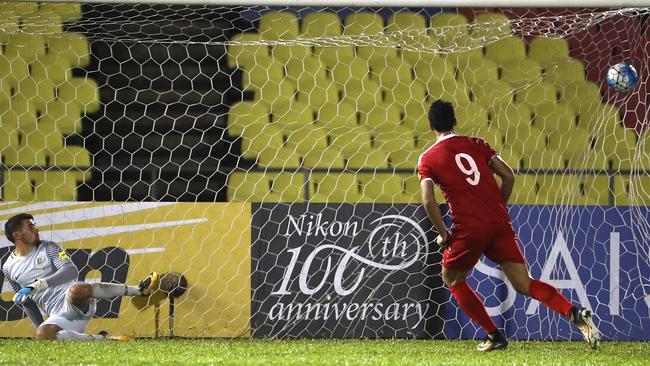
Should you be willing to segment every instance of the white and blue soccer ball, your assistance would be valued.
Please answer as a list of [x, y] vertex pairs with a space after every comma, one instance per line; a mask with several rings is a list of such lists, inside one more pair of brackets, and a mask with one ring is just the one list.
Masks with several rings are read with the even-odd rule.
[[613, 89], [618, 92], [625, 92], [633, 89], [636, 84], [638, 80], [638, 75], [635, 69], [632, 65], [625, 63], [619, 63], [610, 67], [607, 73], [607, 81], [609, 86]]

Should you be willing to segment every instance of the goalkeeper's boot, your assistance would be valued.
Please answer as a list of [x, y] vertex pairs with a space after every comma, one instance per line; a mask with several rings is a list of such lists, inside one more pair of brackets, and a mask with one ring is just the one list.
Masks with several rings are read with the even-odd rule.
[[600, 332], [596, 327], [593, 321], [592, 317], [592, 313], [589, 309], [583, 308], [579, 309], [574, 307], [572, 313], [572, 317], [573, 321], [578, 327], [582, 333], [585, 340], [590, 344], [591, 348], [596, 349], [598, 348], [601, 336]]
[[106, 340], [115, 341], [127, 341], [131, 339], [129, 336], [122, 335], [114, 336], [110, 336], [108, 332], [105, 330], [103, 330], [99, 332], [98, 335], [103, 336]]
[[477, 346], [477, 350], [483, 352], [490, 352], [496, 350], [503, 350], [507, 348], [508, 344], [508, 341], [498, 330], [488, 335], [486, 339]]
[[143, 296], [147, 296], [151, 294], [152, 292], [156, 287], [158, 283], [159, 276], [157, 272], [151, 272], [146, 278], [141, 281], [138, 287], [140, 290]]

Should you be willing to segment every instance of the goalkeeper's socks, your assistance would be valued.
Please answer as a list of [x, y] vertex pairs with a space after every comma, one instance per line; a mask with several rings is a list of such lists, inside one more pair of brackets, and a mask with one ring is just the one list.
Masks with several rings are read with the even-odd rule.
[[468, 286], [466, 282], [458, 283], [450, 287], [450, 291], [461, 309], [475, 322], [479, 324], [488, 334], [490, 334], [496, 331], [497, 327], [488, 314], [483, 304], [474, 291]]
[[57, 333], [57, 339], [60, 340], [107, 340], [103, 335], [93, 335], [82, 333], [77, 332], [70, 330], [62, 330]]
[[121, 296], [141, 296], [141, 290], [136, 286], [128, 286], [125, 284], [119, 284], [99, 282], [91, 284], [92, 288], [93, 288], [92, 297], [95, 298], [109, 299]]

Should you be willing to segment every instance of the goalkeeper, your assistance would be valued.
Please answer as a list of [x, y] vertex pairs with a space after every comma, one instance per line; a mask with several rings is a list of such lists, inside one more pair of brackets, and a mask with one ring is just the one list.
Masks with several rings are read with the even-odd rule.
[[[103, 331], [98, 336], [84, 333], [87, 324], [96, 312], [96, 298], [108, 299], [120, 296], [148, 296], [157, 284], [158, 276], [156, 272], [152, 272], [137, 286], [128, 286], [124, 284], [104, 283], [96, 283], [90, 284], [78, 281], [78, 270], [62, 248], [53, 242], [41, 241], [32, 215], [24, 213], [12, 217], [5, 223], [5, 235], [15, 246], [2, 267], [4, 275], [15, 292], [13, 300], [17, 305], [22, 305], [24, 310], [37, 329], [35, 338], [47, 340], [90, 340], [123, 339], [125, 337], [110, 337]], [[42, 313], [49, 316], [44, 322]]]

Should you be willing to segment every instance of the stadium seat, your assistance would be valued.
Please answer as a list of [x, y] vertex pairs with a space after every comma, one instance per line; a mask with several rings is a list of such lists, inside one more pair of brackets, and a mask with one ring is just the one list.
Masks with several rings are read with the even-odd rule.
[[265, 146], [259, 153], [257, 157], [257, 164], [262, 167], [287, 169], [300, 167], [300, 158], [294, 149], [284, 146], [279, 147], [275, 146]]
[[310, 188], [310, 202], [317, 203], [359, 202], [362, 198], [359, 185], [354, 174], [333, 174], [315, 173], [310, 175], [310, 180], [309, 184]]
[[515, 103], [524, 103], [535, 109], [538, 105], [549, 102], [554, 103], [558, 101], [558, 91], [554, 85], [544, 81], [531, 85], [530, 85], [517, 92], [514, 99]]
[[55, 91], [56, 87], [54, 83], [48, 79], [27, 78], [18, 82], [17, 93], [20, 97], [24, 98], [38, 110], [43, 110], [46, 104], [55, 100]]
[[45, 54], [47, 45], [45, 39], [42, 35], [36, 34], [18, 33], [14, 33], [9, 35], [7, 44], [5, 45], [4, 54], [10, 60], [17, 57], [22, 59], [28, 63], [30, 63], [39, 57]]
[[311, 56], [311, 46], [307, 45], [299, 44], [279, 44], [271, 47], [271, 54], [273, 59], [286, 64], [288, 61], [295, 60], [301, 60]]
[[612, 131], [622, 126], [622, 122], [618, 107], [611, 104], [604, 104], [600, 103], [593, 106], [585, 111], [579, 113], [579, 125], [583, 128], [597, 135], [608, 131]]
[[412, 148], [408, 149], [407, 148], [400, 150], [396, 150], [389, 152], [388, 156], [390, 168], [405, 169], [411, 169], [415, 170], [417, 166], [419, 157], [425, 151], [416, 150]]
[[297, 93], [297, 102], [309, 105], [311, 108], [316, 109], [327, 103], [338, 103], [340, 99], [340, 90], [336, 83], [330, 80], [326, 79], [324, 80], [319, 80], [315, 85], [299, 85]]
[[432, 37], [434, 36], [443, 47], [466, 46], [468, 42], [469, 37], [468, 20], [461, 14], [446, 12], [441, 12], [434, 15], [430, 18], [430, 25]]
[[553, 62], [559, 62], [569, 60], [569, 45], [566, 39], [555, 37], [535, 37], [530, 43], [528, 57], [537, 61], [543, 65]]
[[502, 63], [500, 67], [502, 80], [507, 82], [514, 87], [523, 87], [536, 84], [542, 79], [542, 69], [537, 61], [528, 58], [521, 60], [511, 60]]
[[66, 59], [51, 53], [49, 53], [39, 57], [30, 65], [31, 71], [31, 77], [37, 80], [41, 80], [45, 79], [50, 80], [53, 84], [58, 84], [71, 77], [71, 71], [72, 67], [68, 64]]
[[82, 18], [82, 14], [81, 3], [51, 3], [47, 2], [45, 3], [41, 3], [38, 10], [39, 14], [54, 14], [60, 17], [63, 22], [76, 21]]
[[624, 175], [615, 175], [614, 180], [615, 204], [621, 206], [650, 206], [650, 182], [650, 178], [646, 175], [636, 175], [632, 176]]
[[485, 46], [486, 53], [485, 57], [499, 64], [510, 61], [523, 61], [526, 57], [526, 44], [519, 36], [510, 36], [505, 38], [500, 39], [494, 43], [490, 43]]
[[[382, 17], [378, 14], [374, 12], [353, 12], [345, 18], [344, 25], [343, 34], [348, 36], [371, 35], [379, 35], [383, 33], [384, 25]], [[396, 48], [391, 47], [383, 47], [367, 46], [357, 46], [357, 55], [366, 60], [387, 58], [392, 56], [396, 58], [397, 54]]]
[[321, 81], [326, 79], [327, 77], [326, 69], [319, 59], [312, 55], [311, 55], [300, 58], [292, 58], [287, 61], [285, 66], [287, 78], [298, 86], [298, 88], [316, 85]]
[[394, 133], [397, 129], [401, 127], [401, 110], [391, 103], [386, 105], [379, 105], [367, 112], [361, 114], [360, 125], [366, 128], [370, 133], [392, 132]]
[[342, 35], [341, 23], [337, 14], [332, 12], [311, 12], [303, 17], [301, 27], [301, 33], [303, 37], [309, 38], [333, 36], [334, 37]]
[[285, 79], [279, 82], [268, 82], [261, 87], [260, 89], [255, 91], [255, 101], [259, 101], [271, 107], [276, 104], [288, 104], [295, 100], [296, 91], [295, 86], [289, 81]]
[[328, 145], [328, 140], [326, 131], [323, 129], [315, 128], [311, 126], [305, 126], [305, 128], [295, 130], [288, 133], [287, 134], [286, 146], [298, 152], [302, 156], [313, 150], [324, 150]]
[[83, 146], [66, 146], [66, 147], [57, 151], [54, 151], [48, 154], [49, 162], [50, 166], [87, 168], [92, 165], [92, 161], [91, 154]]
[[14, 16], [20, 16], [32, 14], [37, 13], [39, 8], [39, 4], [35, 2], [4, 2], [0, 4], [0, 14], [10, 14]]
[[52, 124], [46, 124], [38, 123], [38, 127], [36, 129], [29, 131], [22, 131], [22, 144], [28, 146], [33, 149], [56, 151], [64, 147], [63, 136], [60, 132], [56, 130], [56, 126]]
[[470, 27], [471, 34], [473, 38], [479, 38], [485, 41], [501, 39], [512, 34], [512, 29], [508, 17], [502, 13], [481, 13], [476, 15], [474, 21]]
[[335, 65], [331, 70], [331, 79], [343, 88], [350, 80], [366, 80], [369, 76], [369, 68], [367, 60], [358, 57], [353, 59], [348, 63], [341, 62]]
[[377, 82], [372, 80], [355, 80], [353, 79], [345, 84], [343, 101], [355, 105], [356, 109], [361, 112], [365, 112], [370, 110], [381, 103], [383, 98], [381, 88]]
[[5, 149], [1, 152], [4, 158], [4, 164], [9, 167], [19, 167], [26, 168], [34, 166], [38, 166], [43, 167], [47, 166], [47, 153], [42, 145], [33, 147], [24, 144], [14, 147]]
[[244, 70], [242, 78], [242, 87], [246, 90], [254, 91], [255, 90], [259, 90], [268, 83], [278, 83], [284, 80], [284, 69], [283, 64], [274, 60], [273, 61], [261, 62], [256, 63], [255, 65], [248, 69]]
[[284, 138], [281, 130], [275, 126], [269, 125], [260, 130], [252, 131], [245, 130], [242, 136], [242, 157], [250, 159], [255, 159], [262, 150], [268, 146], [276, 148], [281, 148], [284, 144]]
[[592, 150], [587, 153], [582, 155], [580, 154], [576, 154], [565, 156], [568, 162], [567, 167], [569, 169], [584, 169], [600, 171], [604, 170], [609, 169], [610, 162], [607, 155], [603, 153], [597, 152]]
[[578, 176], [570, 174], [547, 174], [543, 175], [540, 175], [540, 192], [545, 199], [544, 204], [553, 205], [579, 205], [584, 203], [584, 193], [580, 191], [581, 185]]
[[[577, 126], [575, 113], [571, 107], [563, 103], [554, 103], [549, 101], [538, 104], [533, 110], [535, 114], [532, 125], [549, 133], [557, 131], [568, 134], [572, 133]], [[566, 132], [571, 131], [570, 133]]]
[[340, 151], [333, 147], [322, 149], [312, 149], [303, 156], [302, 166], [308, 168], [318, 168], [341, 169], [345, 169], [345, 162], [340, 153]]
[[250, 128], [256, 129], [256, 126], [269, 124], [270, 120], [270, 113], [267, 106], [263, 103], [247, 101], [240, 102], [237, 102], [230, 110], [227, 117], [228, 133], [232, 136], [238, 136], [242, 134], [245, 129]]
[[371, 169], [375, 168], [384, 169], [388, 167], [388, 158], [385, 152], [377, 149], [372, 149], [365, 151], [361, 151], [361, 150], [347, 156], [346, 163], [347, 168], [352, 169], [356, 169], [367, 168]]
[[83, 34], [77, 33], [65, 32], [65, 33], [47, 36], [48, 53], [53, 54], [66, 59], [69, 65], [80, 67], [85, 67], [89, 65], [90, 61], [90, 50], [88, 40]]
[[259, 32], [263, 39], [271, 40], [286, 39], [293, 39], [297, 37], [299, 33], [299, 24], [298, 19], [293, 12], [285, 11], [267, 11], [260, 17], [259, 26]]
[[416, 132], [417, 133], [423, 133], [430, 132], [430, 128], [428, 118], [428, 111], [430, 107], [430, 103], [425, 101], [418, 101], [414, 100], [408, 103], [407, 103], [403, 110], [404, 119], [402, 123], [404, 127]]
[[391, 88], [399, 84], [410, 84], [413, 79], [412, 70], [410, 66], [399, 58], [391, 59], [384, 60], [380, 63], [375, 62], [370, 64], [371, 70], [370, 77], [379, 82], [382, 87], [387, 88]]
[[409, 103], [413, 101], [425, 101], [427, 96], [426, 86], [417, 80], [410, 83], [400, 83], [391, 88], [384, 89], [385, 99], [385, 103], [395, 105], [396, 107], [403, 108]]
[[515, 182], [509, 203], [516, 204], [527, 204], [532, 205], [539, 204], [543, 204], [545, 200], [542, 195], [539, 194], [541, 186], [539, 182], [539, 176], [536, 174], [517, 174], [515, 178]]
[[30, 34], [42, 34], [63, 33], [62, 19], [57, 15], [52, 13], [40, 13], [27, 14], [21, 17], [21, 28], [23, 32]]
[[411, 30], [420, 31], [424, 31], [426, 28], [426, 20], [422, 15], [418, 13], [414, 13], [406, 11], [402, 11], [390, 15], [387, 22], [385, 31], [389, 33], [407, 31]]
[[480, 105], [475, 103], [470, 103], [463, 105], [458, 105], [454, 106], [457, 123], [457, 128], [460, 133], [468, 134], [476, 130], [479, 128], [488, 127], [489, 123], [489, 119], [487, 111]]
[[468, 65], [477, 64], [484, 59], [484, 55], [481, 48], [472, 48], [468, 49], [462, 48], [460, 50], [446, 54], [446, 59], [458, 69], [464, 68], [468, 68]]
[[94, 113], [100, 109], [99, 90], [96, 81], [92, 79], [83, 77], [75, 77], [66, 81], [58, 86], [58, 96], [60, 100], [66, 103], [77, 103], [85, 113]]
[[[545, 169], [565, 169], [565, 158], [560, 154], [548, 148], [542, 147], [536, 150], [528, 151], [521, 154], [521, 163], [523, 169], [532, 169], [536, 170]], [[528, 149], [524, 147], [523, 149]]]
[[345, 19], [343, 33], [345, 35], [359, 35], [363, 34], [368, 35], [382, 33], [384, 29], [384, 23], [382, 18], [377, 12], [351, 12]]
[[396, 203], [400, 198], [403, 193], [402, 180], [399, 176], [388, 174], [358, 173], [356, 177], [359, 183], [361, 191], [363, 197], [374, 203]]
[[335, 103], [330, 102], [322, 105], [317, 111], [316, 126], [320, 126], [325, 128], [334, 133], [342, 133], [351, 129], [358, 127], [358, 124], [356, 110], [354, 106], [345, 102]]
[[582, 81], [569, 84], [561, 88], [561, 100], [565, 102], [581, 115], [586, 113], [588, 114], [591, 109], [601, 103], [601, 98], [600, 89], [597, 84], [590, 81]]
[[452, 78], [443, 78], [445, 79], [438, 80], [432, 79], [426, 84], [428, 93], [430, 97], [430, 100], [434, 101], [440, 99], [451, 102], [456, 106], [461, 105], [465, 105], [470, 103], [469, 90], [465, 83], [455, 80]]
[[492, 147], [497, 153], [501, 151], [503, 144], [503, 135], [500, 129], [485, 126], [477, 128], [474, 135], [480, 137]]
[[438, 57], [437, 54], [441, 46], [429, 30], [427, 33], [417, 33], [417, 36], [413, 35], [412, 37], [408, 36], [416, 31], [409, 31], [402, 35], [400, 41], [404, 44], [400, 49], [401, 60], [410, 66], [413, 66], [419, 62], [428, 62]]
[[454, 79], [455, 71], [454, 65], [449, 62], [446, 58], [435, 56], [428, 60], [423, 60], [416, 62], [413, 68], [414, 75], [416, 80], [421, 82], [427, 84], [444, 79]]
[[351, 62], [356, 56], [355, 55], [354, 46], [314, 46], [314, 54], [318, 56], [322, 63], [327, 67], [331, 69], [338, 64], [341, 63]]
[[19, 144], [18, 130], [17, 126], [6, 123], [8, 124], [3, 123], [2, 127], [3, 131], [0, 135], [0, 152], [8, 148], [17, 147]]
[[11, 169], [3, 171], [4, 184], [2, 186], [3, 190], [2, 199], [4, 201], [30, 201], [34, 199], [34, 189], [33, 184], [28, 175], [27, 171], [23, 170], [14, 170]]
[[72, 104], [66, 104], [58, 100], [54, 100], [46, 104], [44, 109], [40, 111], [40, 117], [38, 121], [39, 126], [46, 126], [51, 130], [55, 130], [65, 136], [80, 132], [82, 128], [81, 117], [81, 112], [78, 105]]
[[289, 103], [277, 103], [272, 106], [271, 111], [272, 124], [286, 132], [301, 130], [302, 129], [314, 127], [314, 117], [313, 112], [310, 106], [306, 104], [298, 102], [293, 102]]
[[415, 141], [415, 133], [401, 126], [391, 131], [378, 132], [373, 135], [374, 139], [374, 147], [383, 151], [389, 155], [391, 152], [400, 151], [408, 152], [416, 148]]
[[549, 82], [556, 85], [564, 86], [575, 83], [580, 83], [585, 81], [585, 70], [584, 66], [580, 60], [574, 58], [570, 58], [564, 61], [549, 63], [544, 65], [544, 72], [545, 74], [544, 79]]
[[581, 129], [574, 129], [570, 130], [555, 130], [547, 133], [548, 139], [548, 145], [550, 148], [563, 155], [566, 161], [573, 160], [577, 158], [592, 154], [593, 152], [590, 148], [590, 138], [587, 132]]
[[247, 202], [300, 202], [304, 201], [303, 180], [302, 174], [280, 173], [231, 172], [228, 177], [227, 190], [228, 201]]
[[[521, 127], [529, 128], [532, 125], [533, 115], [532, 111], [524, 104], [506, 104], [502, 105], [498, 105], [492, 106], [487, 110], [491, 113], [493, 125], [499, 128], [506, 130], [512, 127], [516, 128]], [[519, 135], [521, 136], [513, 135], [514, 139], [523, 137], [525, 136]], [[528, 129], [525, 133], [529, 133]]]
[[35, 189], [34, 198], [39, 201], [77, 201], [77, 176], [71, 172], [47, 170], [49, 171], [33, 171], [29, 173], [30, 178], [34, 181]]
[[361, 127], [349, 129], [343, 131], [337, 131], [334, 133], [330, 134], [330, 146], [341, 152], [344, 157], [350, 156], [358, 152], [367, 152], [373, 149], [372, 142], [372, 136], [365, 128]]
[[399, 176], [402, 180], [403, 184], [403, 194], [400, 198], [403, 202], [408, 203], [412, 203], [421, 204], [421, 190], [419, 178], [414, 172], [413, 174], [399, 174]]
[[479, 84], [497, 80], [499, 76], [498, 69], [498, 65], [494, 62], [487, 59], [471, 58], [464, 61], [459, 61], [458, 66], [458, 79], [468, 85]]
[[30, 131], [36, 129], [37, 123], [37, 111], [33, 104], [25, 98], [19, 95], [0, 103], [0, 122], [2, 122], [3, 126], [11, 126], [22, 131]]
[[514, 95], [514, 89], [507, 83], [500, 80], [493, 80], [483, 83], [475, 84], [469, 88], [479, 104], [486, 108], [493, 107], [499, 105], [508, 105], [512, 103]]
[[579, 177], [579, 192], [582, 196], [581, 203], [587, 205], [598, 205], [605, 206], [610, 204], [609, 197], [610, 199], [610, 192], [609, 183], [610, 179], [608, 175], [588, 175]]
[[[270, 58], [269, 47], [265, 44], [259, 44], [253, 43], [261, 41], [261, 36], [257, 33], [243, 33], [241, 34], [237, 34], [230, 40], [234, 43], [228, 45], [227, 56], [228, 66], [231, 68], [240, 68], [245, 69], [253, 67], [257, 62], [267, 62]], [[250, 42], [253, 44], [238, 44], [235, 42]]]

